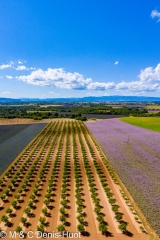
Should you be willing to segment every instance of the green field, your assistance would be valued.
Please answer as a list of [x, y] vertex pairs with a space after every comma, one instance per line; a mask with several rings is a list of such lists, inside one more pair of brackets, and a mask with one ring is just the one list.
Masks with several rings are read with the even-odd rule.
[[151, 130], [158, 132], [160, 132], [160, 118], [158, 117], [127, 117], [125, 118], [119, 118], [121, 121], [137, 126]]
[[146, 108], [152, 110], [160, 110], [160, 105], [147, 105]]

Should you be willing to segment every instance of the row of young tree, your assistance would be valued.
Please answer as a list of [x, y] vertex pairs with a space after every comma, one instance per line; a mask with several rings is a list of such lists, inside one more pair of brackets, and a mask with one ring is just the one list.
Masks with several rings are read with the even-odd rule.
[[[46, 148], [48, 148], [49, 147], [54, 128], [55, 128], [57, 124], [49, 124], [47, 128], [45, 128], [42, 132], [29, 146], [25, 152], [17, 161], [18, 161], [16, 167], [20, 162], [22, 165], [12, 178], [11, 183], [13, 183], [8, 185], [7, 189], [1, 196], [1, 200], [2, 198], [5, 203], [4, 195], [7, 191], [8, 196], [6, 197], [9, 197], [8, 189], [13, 190], [11, 189], [16, 188], [18, 192], [14, 197], [15, 200], [11, 202], [11, 207], [7, 209], [6, 210], [6, 214], [10, 214], [8, 216], [4, 215], [0, 219], [7, 225], [9, 225], [9, 217], [12, 217], [12, 213], [14, 209], [17, 210], [19, 205], [22, 201], [22, 197], [26, 194], [25, 193], [31, 185], [30, 183], [37, 174], [38, 168], [39, 170], [44, 159], [44, 153], [46, 152]], [[34, 205], [39, 185], [42, 180], [44, 176], [45, 169], [47, 165], [47, 162], [45, 162], [39, 174], [39, 179], [36, 184], [30, 197], [30, 202], [29, 200], [28, 205], [24, 211], [27, 215], [28, 216], [30, 215], [31, 211], [34, 207]], [[23, 160], [24, 155], [28, 155], [28, 151], [27, 153], [29, 147], [33, 148], [32, 152], [31, 153], [31, 157], [27, 158], [27, 160]], [[23, 217], [19, 220], [25, 225], [26, 223], [26, 217]], [[21, 226], [16, 227], [16, 231], [20, 231], [21, 230]], [[35, 154], [41, 149], [39, 156]], [[7, 175], [3, 181], [6, 181], [6, 177], [7, 178], [11, 177]], [[22, 182], [21, 187], [17, 183], [17, 182], [21, 182]], [[22, 181], [23, 177], [24, 178], [23, 182]], [[47, 160], [45, 161], [48, 161], [48, 157]], [[33, 163], [31, 162], [34, 161]]]
[[126, 222], [122, 220], [123, 214], [120, 212], [119, 211], [120, 206], [116, 204], [116, 198], [115, 200], [114, 195], [111, 191], [110, 187], [108, 186], [108, 182], [105, 174], [101, 167], [99, 162], [97, 162], [97, 160], [94, 149], [93, 148], [91, 145], [87, 136], [88, 136], [86, 128], [82, 123], [81, 125], [81, 129], [83, 133], [85, 140], [92, 158], [92, 160], [101, 184], [105, 192], [108, 199], [108, 201], [111, 205], [111, 208], [112, 210], [115, 214], [115, 218], [118, 222], [119, 223], [118, 228], [124, 233], [126, 233], [127, 229], [127, 224]]
[[85, 219], [86, 215], [84, 211], [85, 203], [85, 199], [82, 198], [83, 194], [83, 187], [82, 189], [84, 179], [82, 177], [82, 170], [80, 164], [81, 159], [80, 161], [78, 154], [78, 147], [75, 136], [76, 136], [76, 130], [75, 125], [74, 123], [74, 127], [72, 123], [72, 132], [73, 150], [74, 168], [75, 187], [75, 194], [77, 209], [77, 219], [79, 223], [77, 226], [77, 230], [82, 233], [80, 234], [86, 235], [87, 232], [85, 228], [86, 223]]
[[77, 125], [77, 129], [79, 140], [81, 146], [81, 150], [83, 158], [84, 166], [88, 182], [90, 194], [90, 196], [94, 205], [94, 211], [96, 215], [96, 219], [98, 222], [98, 227], [100, 232], [101, 230], [102, 234], [107, 234], [107, 230], [108, 230], [106, 221], [105, 221], [103, 217], [103, 213], [101, 212], [101, 208], [100, 199], [98, 195], [97, 189], [98, 189], [96, 185], [96, 181], [95, 181], [93, 172], [91, 167], [90, 162], [91, 158], [89, 161], [87, 154], [86, 148], [82, 139], [82, 135], [81, 137], [82, 133], [84, 137], [85, 137], [82, 131], [81, 125], [75, 124]]
[[[120, 207], [116, 204], [116, 200], [108, 184], [105, 172], [100, 163], [97, 159], [95, 149], [91, 146], [90, 135], [92, 137], [82, 122], [73, 121], [69, 122], [62, 122], [50, 123], [36, 139], [31, 143], [27, 149], [18, 159], [17, 165], [13, 165], [9, 168], [9, 172], [5, 176], [0, 183], [2, 185], [9, 180], [10, 182], [4, 191], [1, 198], [5, 203], [5, 199], [9, 198], [11, 193], [14, 188], [18, 188], [10, 207], [6, 209], [6, 215], [2, 215], [1, 220], [8, 226], [15, 210], [18, 211], [18, 206], [20, 206], [27, 190], [30, 194], [30, 199], [24, 211], [24, 215], [20, 219], [20, 224], [17, 226], [16, 231], [20, 231], [29, 224], [28, 220], [32, 214], [37, 202], [38, 196], [42, 190], [41, 186], [45, 180], [49, 170], [50, 172], [50, 177], [45, 195], [37, 228], [38, 231], [46, 231], [47, 227], [47, 222], [50, 211], [55, 189], [60, 167], [63, 164], [63, 168], [59, 211], [60, 214], [59, 219], [60, 224], [58, 224], [57, 229], [59, 232], [66, 231], [67, 218], [70, 217], [68, 213], [69, 193], [68, 184], [71, 184], [71, 158], [73, 157], [74, 162], [74, 173], [75, 185], [74, 189], [75, 193], [76, 210], [77, 214], [76, 217], [78, 222], [77, 226], [77, 230], [83, 234], [87, 233], [86, 215], [84, 210], [85, 206], [84, 192], [83, 188], [84, 178], [82, 166], [79, 157], [79, 152], [78, 147], [80, 146], [82, 155], [82, 159], [88, 186], [90, 198], [93, 204], [93, 209], [96, 220], [98, 224], [98, 228], [103, 234], [107, 234], [108, 230], [108, 225], [104, 217], [101, 206], [101, 201], [97, 189], [95, 174], [93, 174], [93, 168], [94, 168], [110, 204], [112, 210], [115, 214], [115, 218], [118, 222], [118, 226], [124, 234], [127, 232], [127, 223], [122, 220], [123, 214], [119, 211]], [[94, 142], [101, 157], [116, 184], [117, 181], [113, 171], [101, 153], [96, 142]], [[56, 144], [58, 144], [58, 149], [54, 161], [53, 168], [50, 169], [52, 158], [53, 150]], [[63, 148], [65, 148], [64, 162], [63, 163], [61, 154], [62, 154]], [[69, 155], [72, 147], [73, 152], [73, 156]], [[32, 182], [36, 183], [32, 189]], [[73, 146], [71, 146], [71, 138], [72, 140]], [[19, 187], [19, 179], [21, 183]], [[48, 148], [48, 153], [46, 154]]]
[[[111, 189], [107, 185], [107, 181], [106, 176], [103, 172], [102, 168], [99, 165], [96, 160], [95, 154], [93, 150], [87, 137], [85, 136], [90, 136], [97, 150], [102, 161], [108, 170], [109, 173], [115, 184], [119, 184], [119, 182], [116, 177], [115, 172], [106, 158], [103, 153], [100, 147], [93, 136], [82, 122], [81, 124], [81, 128], [86, 140], [86, 142], [90, 151], [91, 155], [93, 158], [94, 165], [96, 169], [98, 175], [100, 179], [100, 181], [103, 187], [109, 202], [111, 204], [112, 210], [115, 214], [115, 218], [119, 223], [119, 228], [122, 232], [127, 234], [128, 233], [127, 228], [127, 223], [122, 219], [123, 215], [123, 214], [119, 212], [119, 207], [116, 203], [116, 199], [113, 199], [114, 196], [112, 192], [111, 194]], [[139, 224], [139, 227], [142, 232], [147, 233], [147, 232], [144, 227], [135, 210], [129, 200], [127, 196], [121, 188], [120, 190], [121, 194], [125, 201], [127, 206], [129, 206], [131, 213], [133, 213], [135, 221]]]

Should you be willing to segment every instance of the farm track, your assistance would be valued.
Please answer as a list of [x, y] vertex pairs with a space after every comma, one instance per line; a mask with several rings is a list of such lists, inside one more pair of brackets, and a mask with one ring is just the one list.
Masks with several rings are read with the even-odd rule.
[[[76, 164], [74, 152], [76, 156], [81, 182], [81, 198], [83, 202], [83, 209], [85, 233], [86, 236], [81, 235], [81, 239], [101, 240], [106, 239], [126, 240], [131, 238], [121, 232], [118, 228], [118, 224], [114, 217], [112, 210], [100, 181], [97, 171], [94, 165], [94, 159], [102, 170], [107, 179], [107, 183], [113, 193], [118, 205], [120, 206], [119, 210], [123, 213], [123, 218], [128, 224], [127, 229], [132, 235], [132, 240], [147, 240], [148, 236], [143, 233], [139, 233], [132, 222], [123, 202], [120, 195], [117, 192], [117, 186], [111, 178], [105, 165], [104, 164], [96, 146], [82, 123], [77, 121], [65, 122], [61, 121], [53, 124], [51, 122], [41, 136], [41, 133], [37, 139], [20, 161], [17, 170], [19, 170], [24, 163], [29, 157], [30, 161], [26, 165], [26, 172], [18, 178], [20, 184], [15, 186], [15, 191], [8, 198], [8, 202], [4, 202], [0, 211], [0, 216], [6, 215], [6, 209], [11, 207], [15, 212], [16, 216], [12, 217], [9, 217], [10, 226], [1, 222], [0, 227], [13, 232], [19, 225], [26, 234], [29, 231], [36, 231], [38, 225], [40, 227], [40, 218], [44, 216], [42, 209], [47, 208], [47, 214], [45, 220], [44, 229], [47, 233], [52, 232], [58, 232], [57, 227], [62, 224], [69, 233], [78, 232], [77, 227], [79, 223], [77, 217], [79, 215], [77, 211], [78, 207], [76, 197], [76, 187], [74, 173]], [[93, 177], [97, 196], [100, 200], [101, 213], [103, 214], [108, 230], [107, 235], [101, 233], [99, 229], [99, 224], [96, 218], [98, 216], [94, 211], [95, 206], [92, 200], [89, 182], [86, 167], [85, 157], [87, 159], [88, 165]], [[60, 221], [62, 202], [62, 193], [64, 182], [65, 166], [67, 166], [67, 206], [64, 207], [67, 215], [66, 224]], [[15, 200], [14, 196], [18, 194], [18, 191], [27, 175], [34, 165], [35, 166], [25, 189], [20, 193], [22, 202], [17, 204], [20, 208], [14, 209], [10, 204]], [[35, 189], [35, 184], [38, 184], [38, 193], [33, 201], [33, 207], [31, 207], [31, 213], [32, 217], [23, 212], [26, 209]], [[49, 206], [44, 204], [44, 200], [50, 189], [51, 193]], [[8, 184], [11, 183], [11, 178], [5, 177], [6, 183], [2, 187], [3, 193], [7, 188]], [[27, 219], [27, 223], [25, 226], [20, 222], [22, 217]], [[91, 155], [88, 143], [90, 144], [94, 152], [95, 158]], [[53, 183], [51, 187], [49, 187], [49, 183]], [[33, 159], [29, 156], [33, 154]], [[84, 148], [85, 155], [82, 153]], [[75, 140], [72, 138], [74, 134]]]

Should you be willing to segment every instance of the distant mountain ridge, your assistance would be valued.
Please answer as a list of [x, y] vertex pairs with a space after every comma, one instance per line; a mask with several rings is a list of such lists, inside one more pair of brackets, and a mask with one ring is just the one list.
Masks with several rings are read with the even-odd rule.
[[20, 98], [16, 99], [12, 98], [0, 98], [0, 103], [16, 103], [35, 102], [47, 102], [45, 103], [52, 102], [160, 102], [160, 97], [155, 97], [137, 96], [102, 96], [98, 97], [94, 96], [89, 96], [85, 97], [79, 98], [74, 97], [68, 98], [47, 98], [43, 99], [37, 98]]

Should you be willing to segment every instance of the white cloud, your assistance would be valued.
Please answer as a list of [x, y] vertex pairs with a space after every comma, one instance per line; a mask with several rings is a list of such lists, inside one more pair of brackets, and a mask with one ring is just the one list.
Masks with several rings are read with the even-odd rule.
[[115, 83], [113, 82], [103, 83], [97, 82], [93, 82], [89, 84], [88, 83], [87, 89], [90, 90], [102, 90], [113, 89], [115, 87]]
[[18, 66], [14, 69], [19, 70], [28, 70], [28, 68], [26, 66], [22, 65], [23, 66]]
[[13, 77], [8, 75], [6, 75], [6, 78], [11, 79], [13, 79]]
[[19, 65], [26, 63], [28, 61], [22, 60], [19, 59], [17, 62], [17, 64], [21, 64]]
[[28, 69], [32, 70], [36, 70], [36, 68], [35, 67], [31, 67]]
[[11, 62], [10, 64], [4, 64], [0, 65], [0, 69], [2, 69], [11, 68], [12, 66]]
[[8, 91], [0, 93], [4, 95], [11, 94], [11, 92], [6, 92]]
[[[19, 76], [15, 77], [19, 80], [27, 83], [30, 84], [38, 86], [44, 86], [55, 87], [63, 89], [84, 90], [91, 90], [89, 91], [96, 90], [101, 91], [110, 90], [114, 90], [123, 92], [124, 91], [135, 92], [139, 93], [140, 92], [146, 92], [148, 91], [153, 92], [160, 91], [160, 64], [158, 64], [155, 68], [151, 67], [148, 67], [143, 70], [141, 70], [139, 76], [139, 80], [135, 81], [131, 81], [127, 82], [123, 81], [119, 83], [111, 82], [97, 82], [99, 81], [93, 82], [94, 81], [90, 78], [85, 78], [82, 74], [75, 72], [74, 73], [68, 72], [61, 68], [55, 69], [49, 68], [45, 71], [41, 69], [36, 70], [31, 72], [31, 74], [27, 75]], [[50, 94], [54, 94], [54, 92], [49, 92]]]
[[0, 65], [0, 69], [5, 69], [13, 67], [12, 65], [14, 65], [14, 63], [15, 62], [11, 61], [7, 64], [4, 64]]
[[115, 90], [121, 90], [125, 91], [127, 90], [133, 92], [142, 92], [140, 91], [149, 92], [154, 92], [158, 90], [160, 90], [160, 84], [145, 83], [141, 81], [133, 81], [131, 82], [122, 82], [117, 84]]
[[140, 71], [140, 75], [138, 76], [142, 82], [147, 82], [156, 81], [160, 81], [160, 64], [159, 64], [154, 68], [152, 67], [148, 67], [143, 70]]
[[111, 82], [105, 83], [97, 82], [93, 82], [91, 78], [87, 78], [85, 79], [82, 74], [76, 72], [72, 73], [68, 72], [61, 68], [55, 69], [48, 68], [46, 72], [41, 69], [34, 71], [29, 75], [16, 77], [16, 78], [29, 84], [31, 84], [39, 86], [52, 86], [60, 88], [69, 89], [75, 89], [82, 90], [86, 89], [91, 90], [101, 90], [112, 89], [115, 87], [115, 83]]
[[81, 90], [82, 89], [86, 89], [89, 84], [92, 83], [92, 79], [90, 78], [84, 78], [83, 75], [76, 72], [72, 73], [68, 72], [65, 72], [65, 70], [61, 68], [55, 69], [49, 68], [45, 71], [44, 71], [41, 69], [36, 70], [31, 72], [31, 74], [26, 76], [22, 76], [16, 77], [20, 80], [29, 83], [27, 84], [31, 84], [39, 86], [52, 86], [60, 88], [69, 89], [77, 89]]
[[[11, 61], [9, 63], [0, 65], [0, 69], [4, 69], [11, 68], [18, 71], [27, 70], [31, 70], [31, 73], [27, 75], [21, 75], [21, 73], [17, 76], [15, 78], [26, 83], [38, 86], [46, 86], [59, 88], [64, 89], [82, 90], [97, 91], [102, 91], [104, 94], [106, 90], [114, 90], [122, 92], [135, 93], [139, 94], [139, 92], [144, 93], [148, 91], [156, 92], [160, 92], [160, 63], [155, 67], [148, 67], [141, 70], [138, 76], [140, 80], [130, 81], [123, 81], [118, 83], [114, 82], [105, 82], [94, 81], [90, 78], [86, 78], [81, 74], [77, 72], [67, 72], [62, 68], [57, 68], [55, 69], [49, 68], [45, 71], [42, 69], [37, 69], [33, 67], [28, 67], [28, 68], [24, 65], [25, 61], [19, 60], [15, 62]], [[156, 17], [160, 18], [160, 14], [157, 10], [153, 10], [151, 14], [152, 18]], [[9, 75], [6, 75], [6, 78], [13, 79], [13, 77]], [[50, 90], [49, 94], [57, 94], [51, 91]], [[119, 64], [119, 61], [114, 62], [115, 65]]]
[[127, 82], [123, 81], [120, 83], [116, 84], [115, 90], [121, 90], [125, 91], [127, 90], [131, 92], [144, 92], [142, 93], [149, 92], [159, 92], [160, 90], [160, 64], [158, 64], [155, 68], [151, 67], [148, 67], [143, 70], [141, 70], [139, 75], [138, 76], [140, 80], [139, 81], [135, 81]]
[[150, 16], [153, 18], [156, 18], [154, 17], [158, 18], [158, 21], [156, 22], [160, 22], [160, 12], [156, 11], [158, 10], [154, 10], [152, 11]]

